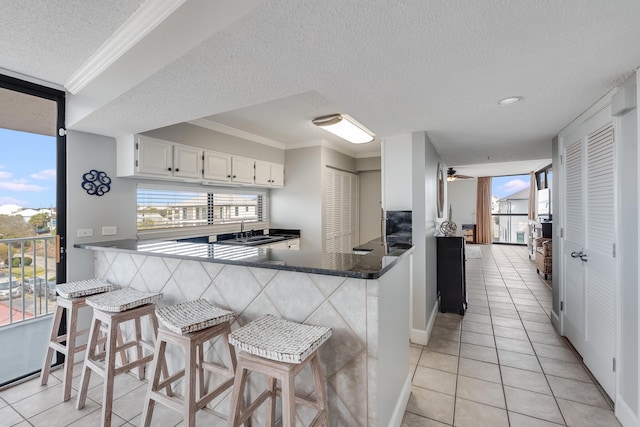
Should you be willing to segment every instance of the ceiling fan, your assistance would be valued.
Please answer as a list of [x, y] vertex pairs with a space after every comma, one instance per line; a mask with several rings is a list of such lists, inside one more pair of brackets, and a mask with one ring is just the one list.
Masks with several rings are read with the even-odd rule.
[[457, 175], [455, 170], [451, 167], [449, 167], [447, 171], [447, 181], [451, 182], [455, 180], [456, 179], [472, 179], [475, 177], [464, 175]]

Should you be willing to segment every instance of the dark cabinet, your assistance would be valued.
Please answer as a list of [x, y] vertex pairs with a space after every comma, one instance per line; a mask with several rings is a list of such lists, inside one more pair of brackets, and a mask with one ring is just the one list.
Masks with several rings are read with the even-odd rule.
[[464, 237], [437, 237], [437, 285], [440, 307], [440, 312], [453, 311], [464, 314], [466, 307], [465, 259], [464, 246]]

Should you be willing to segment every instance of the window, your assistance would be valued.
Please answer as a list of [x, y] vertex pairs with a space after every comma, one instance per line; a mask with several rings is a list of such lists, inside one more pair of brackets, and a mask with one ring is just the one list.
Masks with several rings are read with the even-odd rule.
[[235, 230], [240, 222], [251, 223], [258, 229], [268, 227], [267, 208], [267, 192], [214, 188], [207, 191], [196, 191], [180, 188], [170, 188], [148, 184], [139, 184], [137, 190], [137, 228], [138, 232], [181, 230], [205, 228], [215, 232], [224, 232], [228, 230]]
[[511, 176], [492, 177], [492, 231], [493, 243], [508, 243], [525, 245], [528, 239], [528, 217], [529, 187], [530, 179], [528, 175], [515, 175]]

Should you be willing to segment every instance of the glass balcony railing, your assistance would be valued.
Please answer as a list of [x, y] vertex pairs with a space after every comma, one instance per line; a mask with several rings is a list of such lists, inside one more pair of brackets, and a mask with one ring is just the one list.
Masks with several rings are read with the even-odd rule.
[[528, 214], [492, 214], [492, 239], [493, 243], [502, 243], [526, 245], [528, 241]]
[[55, 236], [39, 236], [33, 237], [10, 239], [0, 239], [0, 327], [53, 313], [56, 301], [56, 275]]

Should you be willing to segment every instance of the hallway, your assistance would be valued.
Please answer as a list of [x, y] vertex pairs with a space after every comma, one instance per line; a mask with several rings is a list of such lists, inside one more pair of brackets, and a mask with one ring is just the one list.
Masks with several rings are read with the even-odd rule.
[[438, 314], [429, 343], [426, 347], [412, 344], [410, 366], [413, 373], [412, 391], [402, 427], [433, 426], [502, 426], [521, 427], [565, 425], [570, 426], [619, 426], [610, 406], [583, 366], [580, 359], [551, 326], [549, 315], [552, 303], [551, 290], [536, 272], [535, 265], [528, 257], [526, 247], [482, 245], [482, 259], [467, 259], [468, 313], [463, 317], [452, 313]]

